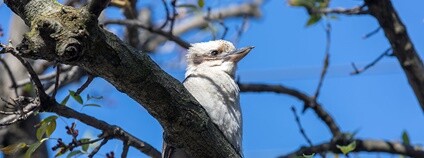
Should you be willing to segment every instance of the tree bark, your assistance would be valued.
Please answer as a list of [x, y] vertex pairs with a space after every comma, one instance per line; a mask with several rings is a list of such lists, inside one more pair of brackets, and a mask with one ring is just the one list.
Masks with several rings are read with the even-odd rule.
[[226, 139], [209, 117], [203, 108], [180, 83], [162, 70], [150, 58], [147, 54], [140, 52], [125, 44], [115, 35], [100, 27], [97, 21], [97, 17], [85, 8], [80, 9], [64, 6], [54, 1], [48, 0], [28, 0], [24, 1], [12, 0], [5, 0], [6, 4], [16, 13], [23, 18], [26, 24], [30, 26], [31, 31], [25, 35], [23, 42], [19, 45], [18, 49], [23, 57], [34, 59], [43, 59], [51, 61], [57, 61], [67, 64], [80, 66], [90, 73], [103, 78], [112, 84], [120, 91], [126, 94], [146, 108], [150, 114], [158, 120], [165, 132], [164, 137], [169, 144], [184, 150], [192, 157], [241, 157]]
[[377, 20], [384, 31], [385, 35], [389, 41], [393, 50], [394, 54], [397, 58], [401, 66], [405, 73], [410, 85], [412, 88], [424, 113], [424, 67], [423, 63], [414, 46], [408, 34], [405, 26], [402, 22], [396, 11], [393, 6], [390, 0], [365, 0], [365, 2], [368, 7], [370, 14], [374, 16]]

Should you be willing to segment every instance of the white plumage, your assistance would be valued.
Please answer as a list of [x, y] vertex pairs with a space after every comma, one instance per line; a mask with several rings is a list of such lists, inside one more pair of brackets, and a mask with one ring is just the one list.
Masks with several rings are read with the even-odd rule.
[[[227, 139], [242, 156], [242, 121], [241, 110], [239, 100], [239, 89], [234, 80], [234, 78], [237, 62], [243, 58], [253, 47], [248, 47], [236, 50], [233, 44], [230, 42], [222, 40], [215, 40], [217, 41], [212, 41], [193, 44], [188, 51], [187, 60], [188, 64], [184, 82], [183, 83], [185, 87], [205, 109], [212, 120], [219, 128], [223, 133]], [[188, 157], [181, 149], [177, 149], [170, 147], [165, 144], [164, 147], [164, 157], [181, 158]]]

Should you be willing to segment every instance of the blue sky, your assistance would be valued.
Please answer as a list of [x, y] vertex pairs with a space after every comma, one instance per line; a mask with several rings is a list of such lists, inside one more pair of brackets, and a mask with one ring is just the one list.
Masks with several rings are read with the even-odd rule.
[[[385, 58], [374, 67], [365, 73], [354, 76], [348, 74], [354, 70], [350, 65], [353, 61], [360, 67], [372, 61], [390, 46], [382, 31], [367, 39], [361, 37], [377, 28], [378, 24], [375, 19], [370, 16], [338, 16], [338, 20], [331, 20], [332, 30], [332, 41], [330, 53], [330, 68], [322, 89], [319, 101], [335, 119], [344, 132], [352, 132], [358, 130], [357, 138], [400, 141], [402, 131], [407, 130], [413, 144], [424, 144], [424, 138], [423, 113], [396, 59], [392, 58]], [[285, 1], [270, 0], [262, 7], [263, 15], [261, 19], [249, 21], [249, 28], [243, 35], [237, 46], [255, 46], [254, 50], [244, 59], [239, 63], [238, 74], [242, 83], [262, 83], [279, 84], [298, 89], [312, 96], [317, 86], [324, 56], [325, 42], [324, 22], [319, 23], [311, 27], [305, 27], [308, 16], [302, 8], [289, 7]], [[304, 104], [290, 96], [267, 93], [242, 93], [241, 100], [244, 123], [244, 152], [246, 157], [273, 157], [293, 151], [307, 143], [300, 134], [290, 107], [295, 106], [299, 112]], [[162, 142], [162, 130], [157, 121], [148, 114], [146, 110], [124, 94], [119, 92], [107, 82], [98, 78], [82, 95], [102, 95], [104, 99], [96, 102], [103, 108], [87, 107], [81, 111], [113, 124], [119, 125], [132, 134], [160, 149]], [[407, 1], [393, 0], [394, 5], [407, 27], [410, 36], [418, 52], [423, 56], [424, 46], [424, 12], [422, 8], [424, 1], [416, 0]], [[312, 111], [308, 111], [300, 117], [304, 128], [314, 144], [330, 140], [331, 134], [328, 129], [316, 116]], [[175, 57], [177, 53], [163, 54], [154, 55], [154, 59], [161, 63], [163, 68], [179, 80], [183, 79], [184, 68], [167, 67], [166, 61]], [[0, 7], [0, 24], [7, 34], [10, 11], [3, 3]], [[118, 141], [111, 141], [100, 152], [99, 157], [104, 157], [104, 153], [115, 150], [118, 155], [123, 145]], [[360, 0], [336, 0], [331, 3], [332, 7], [351, 7], [362, 4]], [[65, 132], [64, 124], [70, 124], [75, 120], [59, 119], [58, 129], [52, 137], [62, 137]], [[77, 126], [82, 133], [96, 135], [100, 132], [79, 122]], [[76, 90], [81, 83], [67, 86], [58, 94], [58, 98], [62, 98], [67, 95], [67, 89]], [[386, 154], [360, 154], [361, 157], [391, 157]], [[231, 24], [238, 25], [240, 21], [229, 20], [230, 29], [235, 27]], [[137, 150], [130, 150], [130, 158], [140, 154]], [[183, 37], [191, 42], [201, 42], [187, 35]], [[80, 105], [70, 101], [71, 106], [80, 109]], [[215, 2], [206, 1], [206, 5], [220, 5]], [[0, 39], [3, 43], [7, 41], [7, 36]], [[55, 144], [53, 139], [48, 145]], [[112, 7], [109, 12], [114, 12]], [[46, 116], [51, 114], [42, 114]]]

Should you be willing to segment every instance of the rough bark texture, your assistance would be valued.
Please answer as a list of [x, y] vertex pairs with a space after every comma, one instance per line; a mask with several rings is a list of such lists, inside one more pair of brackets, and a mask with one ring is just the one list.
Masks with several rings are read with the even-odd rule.
[[423, 111], [424, 111], [424, 65], [413, 44], [409, 37], [405, 26], [402, 22], [400, 18], [394, 8], [390, 0], [364, 0], [369, 9], [370, 14], [374, 16], [377, 20], [384, 31], [386, 36], [390, 43], [393, 50], [394, 54], [397, 58], [407, 77], [410, 84], [420, 104]]
[[45, 59], [51, 61], [59, 61], [67, 64], [80, 66], [92, 74], [103, 78], [110, 82], [120, 91], [128, 95], [146, 108], [152, 116], [158, 120], [164, 129], [166, 141], [172, 145], [183, 149], [193, 157], [240, 157], [211, 120], [205, 111], [180, 83], [162, 70], [150, 58], [147, 54], [140, 52], [125, 44], [116, 36], [98, 26], [97, 16], [89, 13], [85, 8], [79, 9], [64, 6], [50, 0], [28, 0], [24, 1], [10, 0], [4, 1], [12, 10], [23, 18], [26, 24], [30, 25], [31, 31], [25, 35], [23, 42], [19, 47], [22, 56], [34, 59]]
[[[30, 144], [37, 142], [34, 125], [36, 125], [40, 120], [39, 116], [31, 116], [26, 120], [10, 126], [0, 128], [0, 142], [1, 146], [6, 146], [20, 142], [24, 142]], [[8, 73], [2, 73], [5, 72], [4, 65], [0, 65], [0, 84], [0, 97], [7, 98], [12, 97], [16, 97], [13, 88], [11, 88], [12, 84], [11, 80]], [[10, 33], [10, 40], [14, 43], [18, 43], [22, 40], [22, 36], [28, 29], [25, 25], [20, 18], [14, 15], [11, 22], [10, 27], [11, 28]], [[24, 67], [11, 55], [6, 55], [4, 59], [12, 71], [13, 75], [16, 80], [21, 80], [27, 78], [28, 76]], [[48, 157], [47, 149], [45, 144], [44, 144], [34, 152], [33, 156], [38, 157]], [[12, 155], [4, 155], [5, 158], [22, 157], [24, 156], [24, 152], [22, 151]], [[18, 94], [26, 96], [32, 95], [22, 91], [21, 89], [17, 89], [19, 90]], [[0, 106], [3, 111], [4, 109], [5, 103], [0, 101]], [[1, 115], [0, 118], [4, 118]]]

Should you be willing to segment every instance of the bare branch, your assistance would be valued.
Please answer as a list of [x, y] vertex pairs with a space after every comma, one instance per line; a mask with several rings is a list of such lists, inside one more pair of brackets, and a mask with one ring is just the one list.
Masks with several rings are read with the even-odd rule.
[[361, 38], [366, 39], [374, 35], [380, 31], [381, 29], [380, 25], [379, 27], [372, 31], [366, 34]]
[[104, 138], [106, 139], [103, 139], [101, 143], [93, 149], [93, 151], [86, 157], [91, 158], [100, 150], [100, 148], [104, 146], [109, 140], [109, 138]]
[[166, 0], [162, 0], [163, 5], [165, 9], [166, 16], [166, 20], [164, 22], [159, 28], [162, 29], [168, 24], [169, 20], [168, 20], [170, 16], [170, 12], [168, 6], [166, 2]]
[[[17, 110], [14, 114], [8, 113], [8, 116], [6, 116], [0, 119], [0, 127], [3, 126], [7, 126], [16, 123], [16, 122], [24, 120], [34, 113], [39, 107], [39, 100], [34, 99], [30, 98], [19, 97], [18, 99], [14, 100], [15, 104], [17, 103], [20, 104], [23, 102], [27, 103], [27, 105], [20, 110]], [[16, 107], [17, 105], [13, 105]], [[19, 105], [19, 106], [23, 106], [21, 105]], [[6, 113], [8, 112], [3, 112]]]
[[160, 29], [154, 29], [154, 28], [150, 26], [146, 26], [139, 21], [137, 20], [108, 20], [104, 23], [105, 25], [112, 24], [118, 24], [132, 26], [136, 26], [147, 30], [153, 33], [155, 33], [165, 37], [175, 42], [179, 45], [183, 47], [188, 49], [190, 46], [191, 45], [179, 37], [176, 36], [168, 32], [164, 31]]
[[59, 80], [61, 71], [61, 67], [60, 64], [57, 64], [56, 67], [56, 75], [55, 79], [54, 90], [52, 96], [54, 99], [55, 97], [59, 87]]
[[[147, 30], [153, 33], [158, 34], [162, 36], [154, 37], [149, 40], [148, 46], [146, 46], [147, 50], [150, 51], [154, 50], [159, 44], [165, 42], [166, 40], [170, 40], [175, 42], [182, 47], [187, 49], [191, 46], [187, 42], [178, 37], [179, 36], [195, 28], [200, 28], [204, 27], [208, 25], [209, 21], [204, 18], [206, 14], [202, 16], [195, 16], [185, 19], [180, 23], [174, 26], [171, 34], [164, 30], [160, 27], [156, 29], [151, 26], [147, 26], [141, 22], [122, 20], [109, 20], [105, 21], [105, 25], [110, 24], [135, 25], [139, 27]], [[216, 11], [211, 11], [210, 15], [208, 16], [209, 20], [220, 20], [229, 18], [240, 17], [259, 17], [261, 13], [260, 12], [260, 8], [261, 2], [255, 2], [242, 4], [236, 6], [232, 6], [215, 10]]]
[[243, 92], [272, 92], [280, 94], [286, 94], [294, 97], [304, 102], [304, 103], [308, 108], [312, 108], [318, 116], [327, 126], [330, 130], [334, 138], [342, 134], [338, 126], [335, 121], [330, 115], [327, 111], [324, 110], [322, 105], [315, 101], [315, 99], [297, 90], [285, 87], [281, 85], [277, 85], [257, 84], [240, 84], [239, 82], [240, 91]]
[[291, 109], [295, 117], [295, 120], [299, 128], [299, 130], [301, 134], [305, 139], [309, 145], [310, 146], [312, 147], [313, 145], [311, 139], [307, 136], [305, 131], [300, 121], [300, 119], [298, 115], [297, 114], [296, 109], [293, 105], [291, 108]]
[[[323, 84], [325, 77], [326, 76], [329, 65], [330, 48], [331, 44], [331, 25], [328, 21], [326, 24], [325, 30], [326, 34], [326, 43], [325, 52], [325, 56], [323, 64], [323, 66], [320, 77], [318, 85], [313, 97], [316, 101], [320, 93], [321, 88]], [[307, 108], [306, 109], [306, 105], [303, 110], [303, 112], [305, 112]]]
[[176, 18], [178, 14], [176, 11], [176, 4], [177, 0], [171, 0], [172, 11], [172, 15], [173, 16], [169, 17], [170, 24], [169, 29], [169, 33], [172, 34], [173, 34], [173, 30]]
[[18, 91], [17, 87], [18, 88], [15, 77], [14, 76], [10, 68], [6, 62], [5, 62], [3, 58], [0, 58], [0, 63], [2, 63], [2, 64], [6, 70], [11, 81], [12, 85], [11, 87], [14, 89], [15, 98], [16, 97], [20, 96], [18, 95]]
[[112, 138], [118, 139], [122, 141], [128, 141], [130, 146], [131, 146], [154, 158], [160, 158], [161, 154], [161, 153], [149, 144], [140, 140], [124, 130], [117, 126], [111, 125], [103, 121], [97, 119], [93, 117], [76, 111], [72, 109], [65, 106], [61, 106], [60, 104], [56, 103], [54, 104], [56, 105], [47, 106], [50, 107], [45, 110], [48, 112], [53, 112], [61, 116], [68, 118], [73, 118], [78, 120], [88, 125], [103, 131], [104, 132], [109, 136]]
[[[77, 66], [72, 66], [70, 70], [66, 72], [61, 74], [59, 78], [59, 88], [60, 88], [71, 83], [78, 81], [87, 74], [86, 73], [83, 69], [82, 69]], [[49, 81], [46, 85], [51, 84], [50, 86], [47, 86], [46, 94], [50, 94], [54, 91], [55, 87], [52, 83], [55, 83], [54, 80]]]
[[22, 58], [21, 56], [17, 55], [17, 52], [13, 49], [15, 48], [10, 48], [12, 51], [9, 52], [18, 59], [24, 66], [27, 70], [38, 91], [37, 90], [37, 95], [38, 95], [43, 98], [47, 96], [47, 95], [44, 90], [44, 88], [38, 76], [32, 67], [30, 63]]
[[318, 10], [312, 10], [311, 9], [312, 13], [319, 14], [335, 14], [352, 15], [364, 15], [369, 14], [369, 11], [365, 9], [366, 5], [363, 5], [359, 6], [351, 8], [325, 8]]
[[382, 57], [389, 56], [393, 56], [393, 55], [390, 51], [393, 49], [389, 48], [380, 55], [373, 61], [365, 66], [364, 68], [360, 69], [359, 70], [353, 62], [352, 65], [353, 69], [354, 67], [354, 71], [349, 74], [353, 75], [356, 75], [361, 73], [367, 70], [372, 67], [376, 64], [384, 58]]
[[121, 158], [126, 158], [128, 153], [129, 147], [129, 145], [127, 141], [123, 141], [123, 149], [122, 153]]
[[79, 88], [78, 89], [75, 94], [76, 95], [80, 95], [78, 94], [82, 93], [83, 90], [88, 87], [93, 80], [94, 80], [94, 76], [92, 75], [88, 75], [87, 81]]
[[[403, 155], [411, 157], [424, 157], [424, 151], [421, 147], [408, 145], [396, 142], [385, 141], [373, 140], [366, 140], [356, 139], [356, 146], [355, 150], [351, 152], [364, 152], [362, 151], [371, 152], [382, 152], [396, 154]], [[286, 155], [278, 157], [281, 158], [294, 158], [298, 156], [302, 156], [304, 154], [308, 155], [314, 153], [327, 153], [325, 152], [341, 153], [340, 149], [335, 146], [339, 144], [332, 142], [328, 142], [310, 147], [303, 147], [298, 150]]]
[[[55, 79], [57, 72], [53, 72], [46, 74], [42, 74], [38, 76], [41, 81], [47, 81]], [[28, 79], [25, 79], [17, 81], [17, 87], [21, 87], [27, 84], [31, 83], [31, 79], [30, 78], [26, 78]], [[72, 66], [66, 65], [62, 66], [61, 67], [61, 73], [66, 73], [72, 69]], [[40, 72], [45, 71], [43, 70], [48, 68], [45, 66], [49, 65], [50, 67], [50, 64], [44, 65], [45, 64], [41, 65], [37, 68], [37, 73]], [[50, 62], [45, 62], [48, 63]]]
[[91, 0], [88, 5], [87, 8], [88, 11], [93, 14], [97, 16], [99, 16], [102, 11], [108, 6], [111, 0]]

